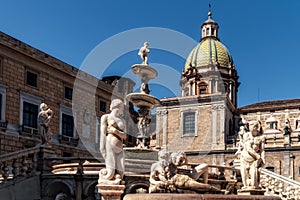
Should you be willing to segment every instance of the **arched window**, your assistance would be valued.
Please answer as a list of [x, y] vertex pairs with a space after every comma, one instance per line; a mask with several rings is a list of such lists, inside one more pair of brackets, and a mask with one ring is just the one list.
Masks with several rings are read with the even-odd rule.
[[208, 84], [204, 81], [202, 81], [198, 83], [197, 86], [197, 95], [206, 94], [208, 93]]

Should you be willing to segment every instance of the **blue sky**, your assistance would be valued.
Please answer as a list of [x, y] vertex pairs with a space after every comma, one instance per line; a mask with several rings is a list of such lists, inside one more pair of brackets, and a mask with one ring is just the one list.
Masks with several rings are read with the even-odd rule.
[[[300, 73], [300, 65], [298, 61], [299, 55], [300, 33], [300, 0], [278, 0], [274, 1], [268, 0], [188, 0], [182, 1], [156, 0], [148, 1], [126, 0], [91, 0], [87, 1], [47, 0], [43, 1], [37, 0], [20, 1], [10, 0], [1, 0], [0, 30], [5, 33], [78, 68], [82, 67], [82, 64], [95, 48], [111, 38], [126, 31], [150, 27], [157, 27], [179, 32], [196, 41], [200, 40], [200, 26], [207, 19], [208, 3], [212, 5], [213, 19], [219, 23], [219, 39], [229, 50], [233, 58], [241, 83], [239, 90], [239, 106], [251, 104], [260, 101], [279, 100], [283, 99], [300, 98], [298, 78]], [[178, 76], [168, 77], [178, 84], [180, 78], [180, 74], [185, 62], [183, 58], [175, 54], [169, 45], [166, 49], [151, 49], [150, 62], [159, 63], [153, 66], [168, 66], [177, 71]], [[140, 61], [136, 55], [140, 44], [127, 53], [120, 55], [107, 66], [102, 66], [101, 61], [93, 66], [97, 70], [105, 67], [104, 75], [122, 75], [129, 70], [132, 64]], [[168, 86], [161, 87], [152, 85], [153, 95], [160, 97], [170, 97], [174, 91], [163, 90]], [[148, 41], [149, 33], [148, 32], [138, 40]], [[186, 44], [181, 41], [176, 44], [185, 48]], [[154, 41], [149, 41], [152, 46], [158, 46]], [[188, 53], [191, 49], [185, 49]]]

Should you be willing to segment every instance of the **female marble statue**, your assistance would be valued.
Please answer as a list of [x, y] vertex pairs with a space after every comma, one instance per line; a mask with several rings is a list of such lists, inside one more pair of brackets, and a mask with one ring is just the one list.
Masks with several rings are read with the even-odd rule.
[[119, 99], [114, 99], [111, 103], [110, 107], [111, 113], [103, 115], [101, 118], [101, 132], [100, 151], [105, 161], [106, 168], [99, 171], [99, 178], [98, 182], [100, 183], [119, 184], [124, 174], [124, 161], [123, 142], [126, 138], [125, 129], [125, 122], [121, 117], [124, 110], [124, 106], [123, 102]]
[[261, 168], [265, 163], [265, 153], [264, 148], [265, 140], [265, 136], [262, 135], [262, 131], [260, 122], [258, 121], [253, 121], [249, 122], [249, 131], [244, 134], [243, 139], [243, 151], [242, 149], [240, 160], [241, 158], [241, 173], [243, 185], [243, 189], [260, 189], [259, 186], [260, 175], [259, 168]]

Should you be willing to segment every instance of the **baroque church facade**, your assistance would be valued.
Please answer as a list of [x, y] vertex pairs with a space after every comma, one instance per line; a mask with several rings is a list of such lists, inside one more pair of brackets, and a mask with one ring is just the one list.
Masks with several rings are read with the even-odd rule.
[[171, 151], [183, 150], [187, 153], [189, 162], [194, 163], [204, 162], [214, 165], [221, 165], [230, 166], [235, 158], [237, 149], [239, 142], [239, 136], [240, 126], [252, 120], [260, 120], [266, 139], [265, 149], [266, 151], [266, 168], [279, 174], [300, 181], [300, 175], [300, 132], [299, 125], [300, 123], [300, 99], [295, 99], [265, 102], [262, 102], [238, 108], [237, 106], [238, 90], [240, 84], [238, 80], [239, 76], [234, 64], [232, 56], [224, 44], [221, 43], [218, 34], [219, 24], [212, 19], [211, 12], [209, 12], [207, 20], [201, 25], [201, 32], [202, 36], [199, 43], [189, 54], [183, 67], [180, 84], [182, 89], [182, 96], [178, 97], [168, 98], [161, 99], [161, 106], [157, 108], [156, 117], [156, 146], [160, 148], [165, 148]]

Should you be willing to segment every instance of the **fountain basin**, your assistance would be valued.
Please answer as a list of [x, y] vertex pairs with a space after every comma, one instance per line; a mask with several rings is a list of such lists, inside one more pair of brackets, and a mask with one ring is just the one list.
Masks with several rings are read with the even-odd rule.
[[157, 71], [148, 65], [142, 64], [136, 64], [131, 67], [131, 68], [133, 72], [137, 75], [142, 78], [153, 79], [157, 77], [158, 73]]
[[160, 101], [156, 98], [148, 94], [138, 93], [131, 93], [127, 95], [126, 98], [127, 101], [132, 103], [135, 106], [139, 108], [141, 108], [145, 107], [151, 109], [152, 109], [156, 106], [160, 105]]
[[158, 160], [158, 150], [146, 149], [139, 148], [135, 147], [126, 147], [125, 149], [124, 147], [125, 159], [131, 159], [146, 160], [153, 161], [153, 162]]
[[[52, 173], [55, 174], [76, 174], [78, 169], [79, 163], [67, 163], [63, 164], [57, 164], [51, 167], [53, 168]], [[100, 170], [100, 169], [105, 168], [105, 164], [103, 163], [90, 162], [86, 162], [82, 164], [84, 174], [98, 174]]]

